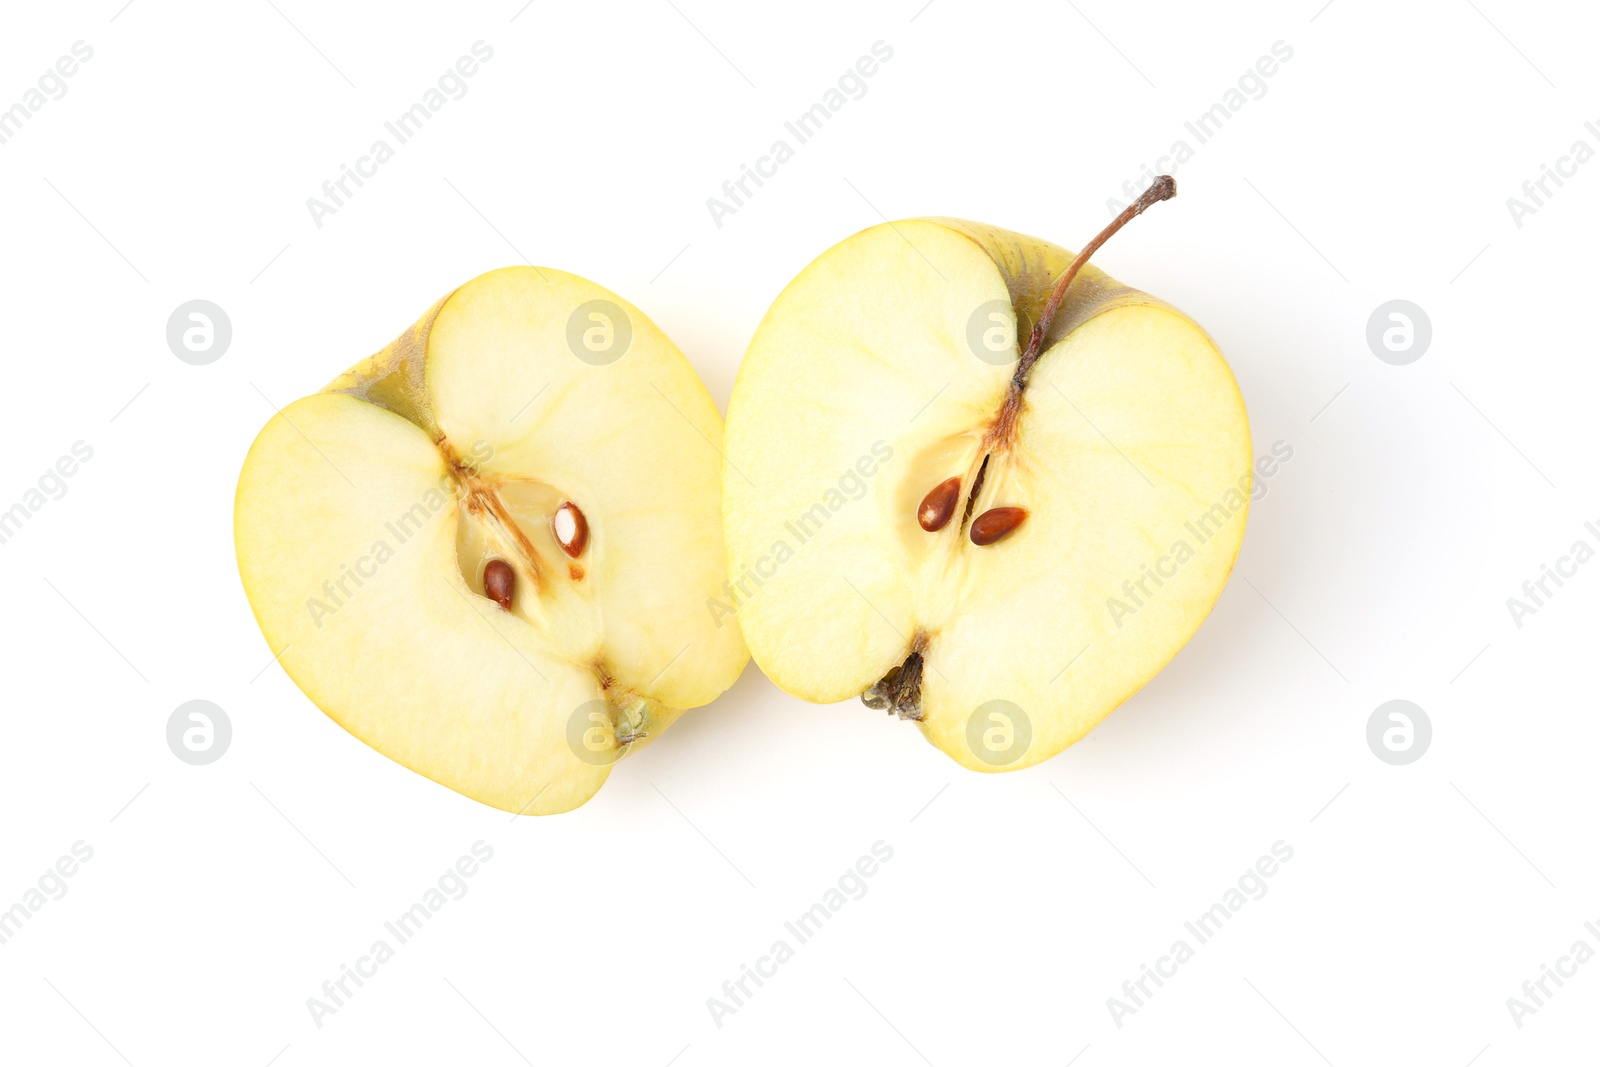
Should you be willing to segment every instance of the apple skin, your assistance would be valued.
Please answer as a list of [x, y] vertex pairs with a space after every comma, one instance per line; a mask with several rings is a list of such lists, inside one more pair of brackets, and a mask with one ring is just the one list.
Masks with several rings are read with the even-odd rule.
[[380, 351], [358, 362], [324, 386], [321, 392], [353, 395], [397, 414], [435, 436], [441, 433], [432, 412], [425, 380], [425, 366], [429, 333], [440, 311], [457, 291], [453, 290], [434, 304], [413, 324]]
[[[971, 239], [993, 262], [1005, 283], [1020, 322], [1030, 326], [1038, 321], [1055, 281], [1077, 255], [1054, 244], [985, 224], [947, 217], [930, 217], [922, 221], [942, 226]], [[1124, 306], [1157, 306], [1182, 316], [1173, 306], [1147, 293], [1122, 284], [1091, 263], [1085, 264], [1072, 282], [1067, 298], [1049, 325], [1045, 339], [1046, 350], [1096, 316]], [[1026, 338], [1026, 330], [1019, 325], [1019, 338]]]
[[[870, 227], [820, 255], [774, 301], [751, 343], [727, 409], [723, 503], [730, 578], [762, 577], [737, 606], [751, 655], [780, 689], [814, 703], [831, 703], [863, 694], [920, 649], [925, 649], [918, 726], [928, 741], [969, 769], [995, 773], [1033, 766], [1072, 745], [1160, 671], [1194, 635], [1224, 588], [1242, 542], [1248, 512], [1251, 445], [1243, 399], [1225, 360], [1204, 330], [1174, 307], [1086, 264], [1072, 281], [1013, 414], [1003, 418], [1017, 356], [1073, 254], [1047, 242], [964, 219], [926, 218]], [[964, 496], [978, 480], [990, 456], [974, 512], [1024, 504], [1030, 516], [1004, 540], [982, 548], [967, 542], [962, 521], [930, 534], [915, 518], [924, 495], [953, 475], [961, 478]], [[864, 498], [837, 509], [774, 567], [771, 550], [877, 436], [892, 455], [872, 477]], [[1159, 588], [1144, 575], [1188, 534], [1184, 523], [1224, 499], [1226, 519]], [[1006, 307], [1010, 361], [975, 358], [968, 331], [981, 308]], [[1134, 606], [1120, 589], [1124, 580], [1145, 581], [1150, 595]], [[1014, 750], [990, 751], [990, 735], [1023, 738]]]

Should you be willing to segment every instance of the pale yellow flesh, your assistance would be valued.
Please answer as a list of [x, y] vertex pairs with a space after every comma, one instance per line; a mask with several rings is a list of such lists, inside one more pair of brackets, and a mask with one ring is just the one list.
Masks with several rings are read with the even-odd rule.
[[[241, 473], [234, 524], [241, 576], [263, 632], [290, 677], [337, 723], [395, 761], [472, 798], [506, 811], [539, 814], [570, 810], [598, 791], [616, 755], [659, 734], [682, 710], [704, 704], [731, 685], [747, 658], [737, 625], [706, 610], [724, 580], [718, 482], [721, 427], [715, 407], [686, 360], [643, 314], [594, 284], [559, 271], [516, 268], [487, 274], [452, 293], [395, 344], [316, 394], [287, 406], [259, 435]], [[623, 358], [603, 367], [579, 360], [567, 346], [567, 323], [574, 309], [597, 298], [612, 301], [630, 318], [634, 337]], [[579, 504], [589, 522], [589, 542], [577, 560], [562, 552], [548, 520], [567, 499]], [[517, 570], [517, 592], [509, 612], [482, 594], [486, 559], [506, 559]], [[464, 483], [493, 488], [533, 555], [477, 504]], [[581, 754], [571, 741], [575, 715], [588, 742]]]
[[[1041, 242], [946, 221], [919, 220], [866, 230], [819, 257], [777, 299], [750, 346], [729, 407], [724, 478], [725, 528], [742, 629], [755, 659], [781, 688], [812, 701], [836, 701], [860, 694], [906, 657], [915, 641], [927, 641], [922, 730], [943, 751], [975, 770], [1017, 769], [1052, 756], [1079, 738], [1161, 669], [1192, 635], [1224, 586], [1243, 535], [1251, 460], [1244, 406], [1227, 365], [1203, 332], [1184, 316], [1089, 269], [1031, 377], [1014, 443], [992, 456], [973, 515], [998, 506], [1026, 506], [1030, 516], [1012, 537], [984, 548], [970, 544], [959, 518], [932, 534], [915, 523], [917, 502], [945, 477], [962, 477], [964, 503], [1014, 369], [977, 359], [967, 337], [975, 309], [1017, 298], [1019, 272], [1040, 292], [1071, 257]], [[1000, 699], [1021, 708], [1033, 737], [1026, 751], [996, 765], [969, 742], [969, 723], [978, 707]], [[860, 500], [834, 488], [875, 443], [893, 455], [868, 477]], [[1223, 500], [1225, 519], [1213, 512], [1203, 541], [1186, 527]], [[1159, 563], [1180, 540], [1190, 547], [1184, 563]], [[1157, 586], [1144, 568], [1174, 571]], [[1138, 605], [1121, 586], [1132, 581]]]

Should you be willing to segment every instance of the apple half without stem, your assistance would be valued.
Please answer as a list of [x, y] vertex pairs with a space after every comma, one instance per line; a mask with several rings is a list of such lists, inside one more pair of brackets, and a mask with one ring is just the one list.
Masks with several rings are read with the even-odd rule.
[[1049, 758], [1080, 738], [1162, 669], [1194, 634], [1223, 589], [1242, 541], [1251, 487], [1250, 437], [1243, 401], [1227, 364], [1205, 332], [1184, 314], [1042, 241], [971, 222], [934, 218], [874, 226], [832, 247], [801, 272], [772, 304], [750, 345], [730, 400], [725, 438], [724, 519], [732, 594], [751, 655], [780, 688], [812, 702], [856, 697], [917, 722], [927, 738], [959, 763], [981, 772], [1023, 768]]
[[547, 814], [577, 808], [599, 789], [617, 758], [659, 734], [684, 710], [705, 704], [732, 685], [748, 658], [735, 619], [715, 619], [705, 606], [725, 582], [719, 487], [721, 419], [704, 386], [677, 347], [638, 310], [590, 281], [548, 268], [515, 267], [484, 274], [445, 297], [393, 343], [314, 394], [284, 407], [260, 432], [243, 465], [235, 505], [235, 544], [243, 584], [261, 629], [288, 676], [335, 722], [387, 757], [473, 799], [509, 812]]

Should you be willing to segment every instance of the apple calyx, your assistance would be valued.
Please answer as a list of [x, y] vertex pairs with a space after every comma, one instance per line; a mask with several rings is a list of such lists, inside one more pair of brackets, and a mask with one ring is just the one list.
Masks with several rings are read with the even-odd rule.
[[634, 689], [619, 683], [605, 662], [597, 659], [591, 666], [601, 690], [615, 743], [615, 759], [620, 759], [630, 751], [630, 747], [649, 738], [653, 715], [653, 703]]
[[862, 702], [875, 710], [883, 710], [902, 719], [921, 721], [923, 717], [920, 705], [924, 664], [923, 651], [928, 647], [929, 639], [927, 633], [919, 631], [913, 640], [911, 654], [902, 662], [861, 695]]

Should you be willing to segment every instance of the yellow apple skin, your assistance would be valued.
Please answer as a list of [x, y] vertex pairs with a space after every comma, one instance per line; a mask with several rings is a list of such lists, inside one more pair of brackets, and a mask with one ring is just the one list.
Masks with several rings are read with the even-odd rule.
[[[716, 619], [705, 607], [724, 581], [719, 499], [721, 419], [689, 362], [642, 312], [592, 282], [548, 267], [492, 271], [448, 294], [390, 345], [268, 421], [245, 459], [235, 503], [235, 539], [241, 578], [261, 630], [289, 677], [334, 721], [384, 755], [467, 796], [511, 813], [546, 814], [571, 810], [595, 795], [617, 759], [663, 732], [684, 710], [708, 703], [735, 681], [748, 657], [735, 619]], [[628, 322], [632, 341], [615, 362], [586, 362], [571, 349], [569, 321], [599, 301]], [[557, 541], [553, 512], [570, 500], [586, 514], [589, 539], [575, 558]], [[483, 573], [493, 558], [514, 568], [516, 593], [505, 609], [488, 596]]]
[[[1019, 352], [1072, 253], [1038, 240], [961, 219], [918, 219], [873, 227], [831, 248], [803, 271], [773, 303], [749, 347], [730, 401], [725, 438], [724, 529], [741, 625], [753, 657], [778, 686], [811, 702], [834, 702], [864, 693], [918, 651], [923, 659], [919, 726], [928, 740], [965, 767], [988, 772], [1030, 767], [1071, 745], [1160, 671], [1194, 634], [1224, 587], [1243, 539], [1251, 487], [1251, 445], [1243, 400], [1226, 362], [1205, 332], [1182, 312], [1087, 265], [1072, 282], [1012, 418], [1003, 418]], [[974, 545], [960, 516], [935, 533], [920, 528], [915, 515], [925, 494], [948, 478], [959, 476], [965, 501], [983, 472], [971, 518], [997, 507], [1023, 507], [1027, 519], [998, 544]], [[975, 348], [975, 324], [987, 326], [982, 354]], [[829, 493], [847, 481], [863, 495]], [[1202, 519], [1203, 541], [1189, 530]]]

